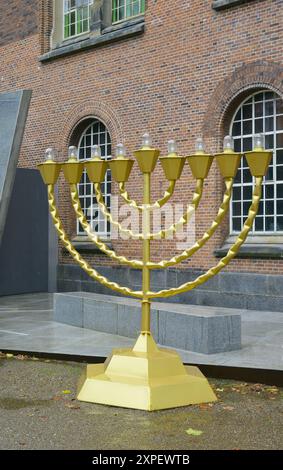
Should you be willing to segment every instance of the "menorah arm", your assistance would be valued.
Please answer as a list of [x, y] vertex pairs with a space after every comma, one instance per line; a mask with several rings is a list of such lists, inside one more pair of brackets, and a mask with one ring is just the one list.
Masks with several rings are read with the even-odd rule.
[[121, 232], [126, 234], [133, 239], [142, 240], [164, 239], [167, 235], [172, 235], [178, 231], [182, 226], [188, 222], [194, 213], [198, 206], [202, 196], [204, 179], [197, 179], [196, 187], [194, 193], [192, 202], [189, 207], [186, 213], [182, 215], [182, 216], [177, 223], [171, 225], [169, 228], [160, 230], [159, 232], [151, 233], [134, 233], [132, 230], [123, 228], [121, 224], [113, 218], [112, 214], [108, 210], [104, 202], [104, 199], [100, 187], [100, 183], [95, 183], [94, 185], [97, 201], [99, 205], [104, 216], [109, 220], [111, 224], [117, 227]]
[[212, 237], [218, 227], [226, 215], [228, 211], [233, 187], [233, 178], [226, 178], [225, 181], [226, 188], [221, 205], [218, 211], [217, 215], [215, 219], [212, 223], [210, 228], [205, 232], [202, 238], [198, 240], [190, 247], [178, 255], [175, 256], [168, 260], [163, 260], [157, 263], [153, 262], [146, 263], [150, 269], [156, 269], [165, 268], [176, 265], [192, 256], [196, 252], [206, 244], [208, 240]]
[[[160, 208], [170, 199], [174, 191], [176, 182], [175, 180], [171, 180], [168, 187], [164, 193], [163, 197], [158, 200], [154, 203], [147, 207], [147, 210], [152, 210]], [[125, 187], [125, 183], [121, 182], [120, 184], [119, 182], [119, 191], [121, 196], [129, 206], [133, 207], [141, 211], [145, 210], [145, 205], [138, 205], [135, 200], [131, 199], [128, 192]]]
[[251, 205], [249, 209], [248, 215], [242, 230], [237, 238], [236, 242], [230, 248], [226, 256], [221, 259], [218, 264], [211, 268], [205, 273], [201, 275], [193, 281], [187, 282], [176, 288], [168, 289], [155, 292], [148, 291], [147, 296], [149, 298], [169, 297], [189, 291], [204, 283], [217, 274], [225, 267], [226, 267], [235, 256], [246, 239], [255, 219], [258, 209], [261, 197], [263, 177], [255, 177], [256, 182], [253, 194]]
[[134, 291], [129, 288], [121, 286], [115, 282], [109, 281], [106, 277], [101, 275], [84, 260], [74, 247], [70, 241], [64, 229], [57, 210], [54, 193], [54, 184], [48, 184], [48, 200], [50, 212], [56, 229], [58, 233], [60, 239], [70, 254], [73, 258], [79, 265], [90, 277], [98, 282], [103, 285], [121, 294], [139, 298], [143, 298], [143, 293], [140, 291]]
[[70, 191], [72, 203], [73, 208], [80, 223], [86, 233], [91, 241], [96, 244], [99, 249], [112, 259], [123, 264], [125, 264], [138, 269], [142, 269], [143, 265], [142, 261], [135, 260], [131, 260], [123, 256], [117, 255], [114, 250], [112, 250], [104, 243], [100, 239], [93, 231], [90, 225], [87, 221], [83, 211], [81, 207], [80, 201], [76, 184], [70, 184]]

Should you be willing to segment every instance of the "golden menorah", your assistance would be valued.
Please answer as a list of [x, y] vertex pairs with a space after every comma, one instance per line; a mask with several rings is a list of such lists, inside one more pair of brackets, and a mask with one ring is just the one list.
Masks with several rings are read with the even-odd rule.
[[[174, 140], [168, 142], [168, 155], [160, 157], [160, 151], [152, 147], [150, 136], [146, 133], [143, 137], [142, 149], [133, 152], [143, 177], [143, 202], [139, 204], [131, 198], [126, 189], [126, 184], [129, 178], [135, 161], [126, 157], [123, 144], [117, 145], [116, 158], [106, 161], [101, 158], [101, 151], [98, 145], [92, 147], [91, 159], [79, 162], [77, 147], [69, 147], [69, 159], [64, 163], [57, 163], [54, 157], [56, 152], [52, 149], [46, 150], [46, 161], [38, 166], [44, 182], [47, 186], [50, 212], [61, 241], [72, 257], [91, 278], [118, 293], [139, 299], [141, 303], [141, 331], [133, 349], [115, 349], [105, 363], [88, 365], [79, 385], [78, 400], [139, 409], [152, 410], [162, 409], [217, 400], [208, 382], [196, 366], [184, 366], [178, 354], [174, 351], [157, 347], [151, 334], [150, 321], [151, 299], [170, 297], [193, 289], [207, 281], [221, 271], [235, 256], [246, 239], [255, 219], [260, 202], [263, 179], [272, 157], [272, 152], [264, 150], [263, 135], [255, 136], [254, 150], [242, 154], [234, 151], [233, 137], [227, 135], [224, 140], [223, 152], [216, 155], [206, 154], [202, 138], [197, 140], [195, 154], [187, 157], [178, 156]], [[246, 220], [240, 233], [226, 255], [214, 266], [194, 280], [176, 287], [155, 292], [150, 290], [150, 275], [152, 269], [164, 269], [178, 264], [187, 259], [204, 246], [214, 233], [227, 214], [233, 187], [233, 182], [244, 154], [254, 180], [253, 196]], [[99, 274], [78, 252], [72, 244], [63, 228], [55, 202], [54, 188], [62, 168], [70, 190], [72, 204], [77, 218], [91, 241], [95, 243], [100, 250], [114, 261], [142, 270], [142, 290], [138, 291], [118, 284]], [[170, 259], [155, 262], [151, 261], [150, 250], [151, 240], [165, 238], [170, 234], [176, 233], [179, 228], [188, 223], [198, 206], [202, 197], [204, 182], [207, 177], [214, 157], [226, 186], [222, 202], [215, 219], [202, 237], [184, 251]], [[142, 260], [134, 260], [118, 254], [107, 246], [92, 229], [81, 207], [77, 187], [85, 168], [90, 182], [94, 184], [96, 199], [105, 218], [131, 237], [142, 241]], [[192, 200], [182, 218], [168, 228], [155, 233], [151, 232], [152, 210], [161, 208], [173, 194], [176, 182], [180, 177], [187, 161], [196, 184]], [[119, 188], [119, 193], [129, 206], [136, 208], [143, 216], [143, 233], [136, 233], [129, 229], [125, 229], [113, 216], [105, 204], [101, 189], [108, 167]], [[156, 166], [159, 159], [169, 185], [162, 198], [153, 203], [151, 201], [151, 175]]]

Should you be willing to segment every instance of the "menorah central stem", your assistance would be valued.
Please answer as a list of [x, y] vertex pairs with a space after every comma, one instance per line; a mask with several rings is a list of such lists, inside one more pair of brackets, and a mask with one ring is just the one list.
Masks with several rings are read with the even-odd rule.
[[[143, 263], [144, 265], [142, 271], [142, 289], [143, 293], [142, 306], [142, 314], [141, 329], [142, 333], [150, 333], [150, 302], [147, 296], [150, 289], [150, 271], [146, 264], [150, 261], [150, 240], [146, 235], [143, 241]], [[150, 173], [144, 173], [144, 184], [143, 203], [149, 206], [151, 202], [150, 193]], [[144, 235], [150, 234], [150, 210], [145, 209], [143, 213], [143, 231]]]

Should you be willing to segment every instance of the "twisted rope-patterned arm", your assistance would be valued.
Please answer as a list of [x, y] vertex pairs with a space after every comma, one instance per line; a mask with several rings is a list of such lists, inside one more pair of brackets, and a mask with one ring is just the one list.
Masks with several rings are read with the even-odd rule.
[[198, 240], [190, 247], [178, 255], [175, 256], [168, 260], [163, 260], [157, 263], [153, 262], [146, 263], [150, 269], [156, 269], [165, 268], [176, 265], [192, 256], [196, 252], [206, 244], [208, 240], [212, 237], [218, 227], [224, 218], [228, 211], [233, 187], [233, 178], [226, 178], [225, 181], [226, 188], [221, 205], [219, 208], [217, 215], [215, 219], [212, 223], [210, 228], [205, 232], [202, 238]]
[[175, 180], [171, 180], [167, 189], [164, 193], [163, 197], [158, 200], [154, 203], [148, 206], [144, 205], [138, 205], [135, 200], [131, 199], [125, 187], [125, 183], [121, 182], [120, 184], [119, 182], [119, 191], [121, 196], [129, 206], [133, 207], [141, 211], [145, 210], [146, 207], [148, 211], [149, 210], [152, 210], [160, 208], [169, 200], [172, 195], [174, 191], [176, 181]]
[[204, 283], [214, 276], [224, 268], [235, 257], [244, 241], [245, 241], [252, 226], [258, 210], [261, 196], [263, 177], [255, 177], [256, 182], [251, 204], [248, 215], [242, 230], [237, 238], [236, 242], [230, 248], [226, 256], [221, 259], [218, 264], [213, 267], [193, 281], [187, 282], [176, 288], [169, 289], [156, 292], [149, 291], [147, 294], [148, 299], [149, 298], [168, 297], [189, 291]]
[[165, 239], [168, 235], [172, 235], [178, 231], [182, 226], [188, 222], [193, 215], [199, 204], [200, 200], [202, 196], [204, 179], [197, 179], [196, 187], [194, 193], [192, 203], [190, 204], [186, 213], [182, 215], [182, 216], [177, 223], [171, 225], [169, 228], [160, 230], [159, 232], [146, 234], [139, 233], [134, 233], [132, 230], [123, 228], [121, 224], [113, 219], [112, 214], [108, 210], [104, 202], [104, 199], [100, 187], [99, 183], [94, 184], [96, 196], [97, 201], [99, 205], [104, 216], [109, 220], [111, 224], [117, 227], [121, 232], [126, 234], [133, 239], [142, 240]]
[[112, 250], [104, 243], [100, 239], [93, 231], [90, 225], [87, 221], [81, 206], [78, 193], [77, 186], [76, 184], [70, 184], [70, 192], [72, 201], [72, 205], [76, 214], [78, 220], [91, 241], [96, 244], [98, 248], [112, 259], [123, 264], [129, 265], [134, 268], [142, 269], [143, 265], [142, 261], [134, 260], [130, 260], [124, 256], [117, 255], [114, 250]]
[[97, 281], [101, 284], [121, 294], [139, 298], [143, 298], [143, 293], [140, 291], [134, 291], [129, 288], [120, 286], [120, 285], [114, 282], [110, 281], [105, 277], [101, 275], [86, 262], [77, 251], [71, 243], [68, 238], [66, 233], [63, 228], [58, 212], [56, 205], [54, 193], [54, 185], [50, 184], [48, 186], [48, 199], [50, 211], [55, 227], [58, 233], [60, 239], [70, 254], [73, 258], [86, 273], [93, 279]]

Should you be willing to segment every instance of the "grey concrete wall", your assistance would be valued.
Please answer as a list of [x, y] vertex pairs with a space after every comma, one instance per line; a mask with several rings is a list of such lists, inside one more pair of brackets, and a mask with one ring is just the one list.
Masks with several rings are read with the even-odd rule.
[[[283, 312], [283, 275], [269, 275], [249, 273], [242, 273], [222, 272], [203, 285], [192, 291], [171, 298], [163, 299], [167, 302], [225, 307], [260, 310], [266, 310]], [[81, 291], [110, 294], [111, 292], [99, 284], [91, 280], [87, 275], [79, 266], [73, 265], [58, 265], [58, 288], [59, 292]], [[178, 286], [183, 283], [194, 279], [203, 272], [174, 269], [170, 268], [165, 271], [154, 271], [152, 274], [152, 286], [154, 290]], [[106, 267], [98, 267], [99, 271], [111, 279], [119, 283], [133, 288], [140, 289], [141, 281], [141, 275], [139, 271], [121, 267], [114, 268]]]
[[0, 251], [0, 295], [8, 295], [38, 292], [46, 292], [48, 288], [48, 209], [46, 188], [38, 171], [34, 169], [21, 169], [16, 170], [16, 176], [9, 205]]
[[[211, 354], [239, 349], [241, 348], [241, 317], [238, 311], [223, 309], [212, 311], [198, 307], [190, 307], [179, 304], [155, 302], [152, 309], [151, 322], [152, 333], [156, 341], [162, 345], [175, 347], [205, 354]], [[82, 292], [57, 293], [54, 297], [54, 320], [62, 323], [112, 334], [136, 338], [140, 330], [141, 314], [140, 302], [136, 300], [114, 296]]]
[[21, 90], [11, 93], [4, 93], [0, 94], [0, 244], [5, 225], [5, 221], [12, 189], [18, 160], [19, 153], [24, 131], [31, 95], [31, 91], [27, 90]]

